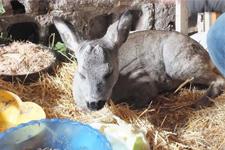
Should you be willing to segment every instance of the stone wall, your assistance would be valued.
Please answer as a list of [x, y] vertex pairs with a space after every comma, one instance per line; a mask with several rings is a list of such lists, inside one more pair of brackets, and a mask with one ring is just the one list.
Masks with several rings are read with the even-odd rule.
[[[21, 24], [27, 23], [28, 27], [30, 24], [30, 32], [35, 31], [34, 35], [31, 34], [29, 38], [35, 36], [39, 37], [40, 42], [48, 41], [48, 38], [51, 32], [56, 32], [52, 23], [53, 17], [56, 16], [61, 17], [70, 22], [74, 25], [75, 29], [84, 34], [84, 38], [92, 39], [100, 37], [105, 33], [107, 28], [115, 19], [119, 14], [127, 9], [132, 9], [135, 15], [133, 30], [153, 29], [162, 30], [173, 30], [175, 22], [175, 4], [166, 4], [158, 1], [148, 0], [0, 0], [3, 4], [6, 11], [4, 15], [0, 16], [0, 32], [16, 34], [12, 30], [12, 25], [14, 31], [19, 23], [20, 27], [17, 32], [26, 32], [26, 29], [22, 29], [23, 26]], [[33, 26], [35, 22], [36, 26]]]

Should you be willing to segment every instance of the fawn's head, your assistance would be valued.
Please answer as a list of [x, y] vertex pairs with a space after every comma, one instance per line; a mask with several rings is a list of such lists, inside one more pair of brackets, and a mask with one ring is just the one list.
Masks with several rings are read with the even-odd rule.
[[109, 26], [107, 31], [105, 35], [101, 38], [96, 40], [92, 40], [88, 41], [83, 39], [82, 37], [63, 21], [57, 18], [54, 19], [54, 23], [63, 41], [67, 47], [75, 52], [75, 56], [77, 60], [78, 64], [77, 69], [75, 72], [73, 84], [73, 93], [76, 104], [83, 109], [94, 110], [98, 110], [102, 108], [107, 100], [110, 98], [113, 88], [118, 79], [119, 74], [118, 63], [118, 51], [120, 47], [126, 40], [128, 36], [132, 21], [132, 17], [131, 12], [127, 11], [121, 15], [119, 19]]

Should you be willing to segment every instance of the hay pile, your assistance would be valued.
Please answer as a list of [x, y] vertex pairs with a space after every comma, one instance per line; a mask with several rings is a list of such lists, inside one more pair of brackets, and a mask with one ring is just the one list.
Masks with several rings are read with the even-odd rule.
[[155, 99], [157, 102], [142, 110], [130, 110], [128, 106], [124, 105], [118, 105], [116, 106], [111, 103], [111, 105], [104, 108], [103, 110], [86, 115], [85, 112], [80, 112], [74, 104], [71, 93], [72, 79], [73, 73], [76, 67], [76, 63], [65, 63], [57, 69], [57, 73], [55, 76], [43, 75], [41, 79], [36, 83], [29, 85], [13, 84], [0, 80], [0, 87], [16, 93], [25, 101], [32, 101], [37, 103], [43, 107], [46, 113], [48, 118], [52, 118], [56, 117], [63, 118], [68, 118], [86, 123], [98, 120], [109, 121], [113, 121], [112, 115], [114, 114], [138, 127], [143, 127], [148, 130], [147, 136], [153, 149], [168, 149], [166, 150], [185, 149], [202, 150], [208, 149], [212, 150], [219, 149], [225, 149], [225, 93], [216, 99], [217, 102], [215, 106], [202, 110], [194, 110], [186, 106], [187, 104], [201, 96], [204, 91], [200, 91], [192, 89], [181, 89], [178, 94], [162, 95]]
[[14, 41], [8, 45], [0, 47], [0, 74], [7, 75], [25, 75], [29, 73], [33, 73], [38, 72], [50, 66], [55, 62], [55, 58], [54, 54], [45, 48], [30, 42], [22, 42]]

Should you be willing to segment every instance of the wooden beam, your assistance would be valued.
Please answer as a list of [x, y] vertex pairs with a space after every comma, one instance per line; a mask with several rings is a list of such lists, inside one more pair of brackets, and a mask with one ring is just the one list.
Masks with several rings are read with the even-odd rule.
[[187, 0], [176, 0], [176, 31], [180, 32], [187, 35], [188, 33], [188, 13]]

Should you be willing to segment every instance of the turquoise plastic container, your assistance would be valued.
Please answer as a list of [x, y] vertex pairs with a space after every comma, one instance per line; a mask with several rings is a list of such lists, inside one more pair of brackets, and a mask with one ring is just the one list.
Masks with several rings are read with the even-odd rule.
[[0, 150], [36, 150], [39, 148], [43, 149], [48, 148], [59, 150], [112, 150], [110, 144], [104, 136], [97, 130], [87, 125], [69, 120], [61, 119], [53, 119], [49, 120], [47, 119], [38, 121], [34, 121], [24, 124], [17, 126], [19, 127], [12, 128], [0, 134]]

